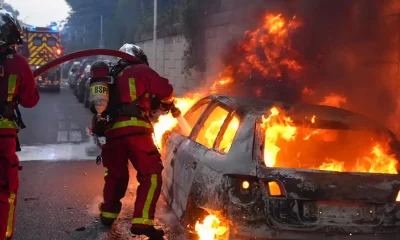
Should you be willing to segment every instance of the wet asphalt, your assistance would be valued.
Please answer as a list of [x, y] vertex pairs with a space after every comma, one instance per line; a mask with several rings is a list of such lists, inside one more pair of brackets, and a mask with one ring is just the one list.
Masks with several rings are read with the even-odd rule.
[[[130, 184], [123, 202], [123, 208], [119, 218], [111, 229], [103, 227], [99, 222], [99, 216], [98, 205], [102, 199], [104, 168], [95, 164], [95, 159], [99, 151], [90, 141], [85, 129], [90, 124], [91, 113], [78, 102], [67, 85], [63, 84], [61, 93], [41, 92], [41, 101], [35, 109], [21, 109], [27, 128], [20, 133], [20, 140], [23, 152], [19, 153], [23, 169], [20, 173], [20, 186], [16, 213], [15, 240], [75, 240], [147, 239], [146, 237], [139, 237], [131, 235], [129, 231], [137, 185], [135, 170], [130, 166]], [[177, 225], [177, 220], [161, 197], [157, 207], [156, 225], [166, 231], [165, 239], [177, 240], [184, 239], [181, 228]], [[90, 154], [81, 149], [89, 147], [96, 150]]]

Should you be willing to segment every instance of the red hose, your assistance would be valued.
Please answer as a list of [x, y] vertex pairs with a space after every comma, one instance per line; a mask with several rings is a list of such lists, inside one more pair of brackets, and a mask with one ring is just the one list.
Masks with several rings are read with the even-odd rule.
[[130, 61], [137, 63], [142, 63], [138, 59], [133, 56], [123, 52], [115, 50], [109, 49], [86, 49], [88, 50], [84, 50], [71, 53], [63, 56], [51, 61], [35, 70], [34, 71], [33, 73], [35, 77], [39, 76], [44, 73], [53, 68], [65, 62], [70, 61], [74, 59], [98, 55], [105, 55], [117, 57]]

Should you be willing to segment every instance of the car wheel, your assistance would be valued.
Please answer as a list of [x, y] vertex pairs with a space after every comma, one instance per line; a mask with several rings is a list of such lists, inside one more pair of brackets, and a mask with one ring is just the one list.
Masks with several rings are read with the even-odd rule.
[[84, 102], [84, 106], [85, 108], [89, 108], [89, 100], [87, 95], [87, 91], [85, 91]]
[[199, 238], [198, 237], [195, 230], [195, 226], [198, 221], [202, 221], [204, 217], [208, 215], [207, 211], [198, 207], [197, 206], [193, 198], [194, 197], [189, 197], [188, 200], [186, 210], [181, 218], [180, 223], [181, 225], [184, 229], [186, 239], [194, 240]]
[[85, 102], [84, 101], [84, 97], [83, 93], [79, 92], [77, 98], [78, 98], [78, 102], [81, 103]]

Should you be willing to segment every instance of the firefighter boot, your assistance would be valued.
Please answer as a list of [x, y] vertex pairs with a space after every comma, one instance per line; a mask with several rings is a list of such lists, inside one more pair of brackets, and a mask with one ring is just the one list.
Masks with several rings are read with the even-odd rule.
[[163, 238], [164, 234], [164, 231], [160, 229], [156, 229], [154, 226], [146, 228], [140, 228], [132, 226], [131, 229], [131, 233], [135, 235], [142, 235], [146, 236], [150, 239], [156, 240], [161, 239], [165, 239]]
[[[104, 212], [102, 212], [102, 204], [104, 203], [100, 203], [99, 205], [100, 215], [100, 221], [102, 225], [109, 227], [113, 224], [116, 219], [116, 216], [114, 219], [114, 216], [111, 217], [107, 217], [103, 216], [108, 214]], [[117, 215], [116, 213], [115, 215]]]

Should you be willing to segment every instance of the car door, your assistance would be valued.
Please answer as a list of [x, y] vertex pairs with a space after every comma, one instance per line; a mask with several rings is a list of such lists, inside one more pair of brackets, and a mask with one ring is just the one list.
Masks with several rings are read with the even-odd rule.
[[192, 186], [194, 178], [197, 172], [199, 172], [203, 166], [202, 157], [206, 155], [207, 151], [213, 149], [216, 140], [223, 124], [229, 113], [230, 112], [215, 102], [209, 106], [198, 120], [189, 137], [183, 141], [177, 150], [176, 160], [176, 167], [174, 170], [174, 183], [179, 191], [176, 195], [175, 200], [181, 209], [178, 213], [186, 209], [186, 205]]
[[[163, 177], [164, 181], [163, 186], [163, 193], [167, 201], [175, 211], [177, 215], [182, 212], [182, 208], [180, 204], [177, 204], [182, 201], [179, 199], [184, 199], [184, 193], [181, 182], [183, 178], [182, 174], [185, 167], [183, 164], [185, 164], [185, 151], [181, 151], [184, 145], [182, 145], [189, 136], [185, 135], [186, 134], [178, 127], [172, 131], [173, 133], [163, 147], [163, 160], [165, 168], [163, 172]], [[195, 104], [184, 116], [184, 118], [187, 122], [189, 126], [193, 129], [196, 124], [202, 116], [211, 102], [211, 99], [205, 99]]]

